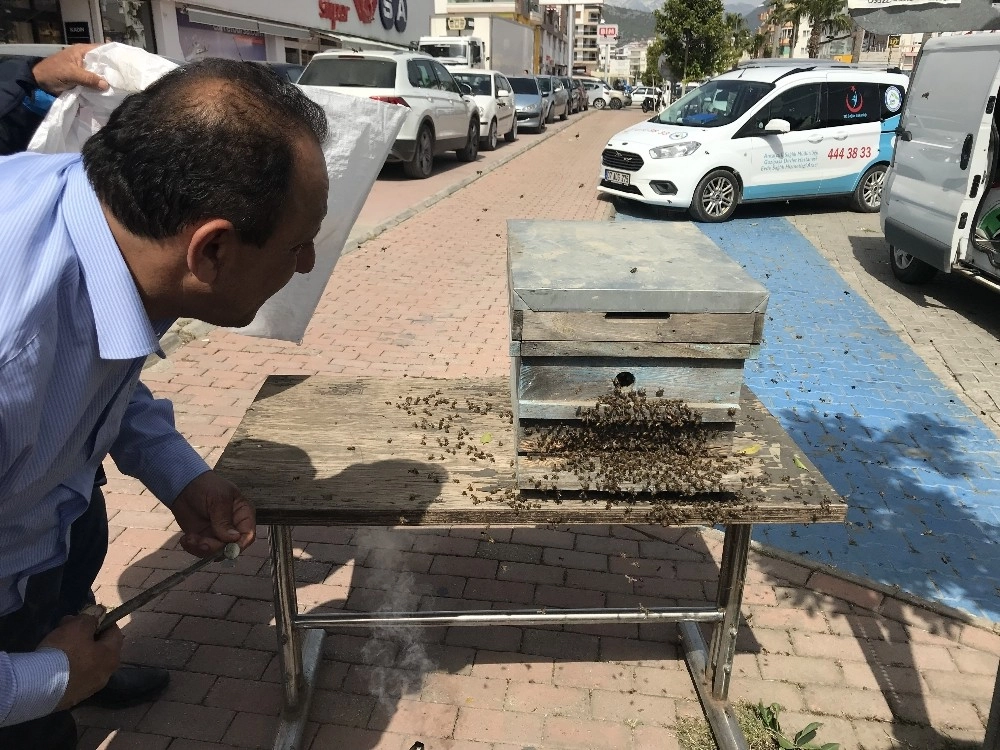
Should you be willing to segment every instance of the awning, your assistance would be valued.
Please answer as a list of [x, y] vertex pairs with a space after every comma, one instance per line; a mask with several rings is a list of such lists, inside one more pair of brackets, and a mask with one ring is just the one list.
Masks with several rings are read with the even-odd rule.
[[312, 33], [317, 36], [326, 39], [339, 42], [346, 47], [355, 47], [362, 49], [406, 50], [410, 48], [405, 45], [395, 45], [388, 43], [364, 38], [328, 30], [320, 30], [314, 29]]
[[856, 23], [868, 32], [879, 34], [919, 33], [1000, 29], [1000, 9], [988, 0], [937, 0], [933, 1], [895, 0], [848, 0], [849, 13]]
[[189, 7], [187, 13], [189, 20], [194, 23], [237, 29], [259, 33], [299, 39], [307, 39], [314, 36], [314, 32], [307, 28], [285, 25], [263, 20], [259, 20], [212, 11], [203, 10]]

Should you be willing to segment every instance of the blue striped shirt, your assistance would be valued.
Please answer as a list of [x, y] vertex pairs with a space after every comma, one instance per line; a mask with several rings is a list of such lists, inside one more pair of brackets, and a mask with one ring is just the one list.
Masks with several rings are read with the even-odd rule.
[[[0, 159], [0, 497], [0, 616], [21, 608], [28, 576], [59, 566], [66, 560], [70, 525], [86, 510], [98, 467], [109, 452], [122, 472], [138, 478], [162, 501], [170, 503], [187, 483], [210, 468], [174, 427], [171, 402], [155, 399], [138, 380], [146, 357], [159, 350], [158, 340], [172, 321], [151, 322], [83, 168], [79, 155], [20, 154]], [[68, 662], [61, 650], [44, 650], [29, 654], [0, 653], [0, 727], [51, 713], [62, 697], [68, 680]]]

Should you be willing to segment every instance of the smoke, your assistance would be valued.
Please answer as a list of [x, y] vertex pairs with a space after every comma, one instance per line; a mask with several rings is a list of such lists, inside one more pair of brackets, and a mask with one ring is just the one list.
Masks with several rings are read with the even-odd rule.
[[[434, 668], [434, 664], [427, 656], [420, 629], [390, 623], [373, 627], [362, 651], [365, 663], [371, 664], [370, 689], [388, 715], [394, 714], [398, 697], [420, 691], [424, 675]], [[382, 597], [371, 610], [375, 612], [397, 612], [414, 610], [417, 599], [413, 574], [404, 570], [402, 556], [396, 548], [399, 534], [384, 528], [368, 527], [359, 530], [353, 543], [360, 548], [372, 550], [365, 564], [371, 573], [367, 586]]]

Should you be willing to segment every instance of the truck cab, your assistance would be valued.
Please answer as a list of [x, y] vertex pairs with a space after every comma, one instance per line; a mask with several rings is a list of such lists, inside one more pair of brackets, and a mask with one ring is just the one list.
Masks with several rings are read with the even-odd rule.
[[485, 65], [485, 46], [482, 39], [469, 36], [447, 36], [443, 37], [421, 37], [417, 43], [420, 51], [433, 57], [447, 67], [452, 68], [460, 68], [483, 69]]

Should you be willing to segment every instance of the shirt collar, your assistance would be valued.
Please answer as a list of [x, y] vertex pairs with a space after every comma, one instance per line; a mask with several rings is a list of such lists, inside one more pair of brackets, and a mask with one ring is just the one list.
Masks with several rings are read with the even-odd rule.
[[100, 358], [108, 360], [135, 359], [159, 352], [158, 338], [145, 310], [137, 288], [104, 216], [100, 203], [89, 182], [82, 164], [78, 161], [67, 169], [67, 180], [62, 209], [65, 223], [80, 263], [95, 322]]

